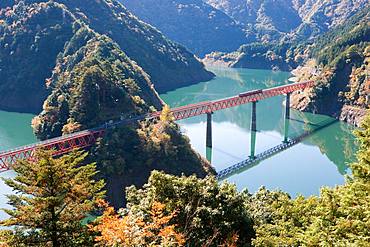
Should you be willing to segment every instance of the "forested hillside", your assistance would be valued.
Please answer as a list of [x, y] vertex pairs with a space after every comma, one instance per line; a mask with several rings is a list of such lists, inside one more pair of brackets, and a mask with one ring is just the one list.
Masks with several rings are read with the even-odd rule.
[[[1, 54], [1, 81], [1, 91], [8, 92], [16, 107], [36, 110], [42, 107], [42, 112], [33, 119], [32, 126], [37, 137], [42, 140], [102, 125], [110, 120], [122, 117], [126, 118], [162, 109], [163, 103], [154, 88], [152, 77], [123, 51], [120, 45], [106, 35], [100, 34], [86, 24], [89, 19], [80, 11], [71, 12], [66, 6], [79, 1], [62, 1], [66, 4], [55, 1], [27, 3], [21, 2], [11, 8], [1, 9], [1, 30], [3, 34]], [[171, 174], [196, 174], [203, 177], [213, 169], [191, 147], [187, 138], [182, 135], [178, 126], [169, 116], [163, 115], [159, 121], [137, 124], [112, 130], [94, 146], [88, 159], [98, 162], [99, 175], [107, 181], [108, 200], [117, 207], [124, 205], [124, 187], [134, 184], [140, 186], [146, 181], [153, 169], [163, 170]], [[130, 16], [128, 22], [134, 24], [124, 37], [146, 45], [146, 51], [137, 49], [139, 53], [147, 55], [154, 65], [166, 67], [163, 63], [152, 61], [159, 52], [165, 57], [167, 53], [177, 57], [167, 66], [187, 63], [188, 71], [192, 69], [191, 58], [202, 73], [208, 74], [200, 63], [186, 51], [182, 54], [181, 48], [164, 38], [161, 34]], [[161, 45], [162, 51], [154, 50], [147, 44], [151, 42], [154, 46]], [[100, 3], [104, 6], [109, 2], [93, 1], [89, 6]], [[146, 36], [145, 30], [159, 36]], [[9, 103], [3, 97], [3, 104]], [[135, 32], [130, 38], [129, 32]], [[125, 16], [121, 13], [120, 21]], [[180, 56], [189, 54], [188, 58]], [[15, 105], [19, 101], [23, 105]], [[113, 1], [120, 8], [124, 8]]]
[[242, 46], [237, 50], [231, 53], [215, 52], [206, 55], [203, 61], [208, 64], [211, 64], [225, 66], [236, 68], [242, 68], [259, 69], [276, 70], [289, 71], [297, 67], [301, 63], [302, 63], [307, 56], [305, 46], [308, 44], [277, 42], [262, 43], [256, 42], [257, 43], [247, 44]]
[[295, 71], [298, 81], [310, 79], [317, 81], [317, 85], [314, 90], [310, 90], [303, 94], [296, 96], [293, 106], [299, 109], [332, 115], [348, 122], [358, 125], [365, 114], [370, 105], [370, 83], [369, 74], [370, 68], [369, 64], [370, 58], [370, 6], [368, 6], [346, 22], [324, 35], [318, 38], [312, 45], [310, 49], [310, 56], [306, 63]]
[[258, 41], [275, 41], [282, 39], [286, 41], [294, 39], [303, 40], [301, 39], [313, 38], [343, 23], [366, 5], [369, 2], [365, 0], [346, 0], [342, 1], [328, 0], [257, 0], [250, 1], [237, 0], [206, 0], [206, 2], [218, 9], [223, 11], [245, 27], [246, 31], [256, 33]]
[[231, 53], [213, 52], [204, 58], [205, 63], [222, 65], [237, 68], [269, 69], [291, 71], [296, 68], [293, 73], [298, 81], [313, 80], [318, 82], [316, 89], [296, 96], [293, 105], [297, 109], [326, 114], [333, 116], [350, 123], [358, 125], [365, 114], [365, 109], [369, 108], [369, 43], [370, 39], [369, 14], [370, 8], [369, 4], [363, 7], [359, 2], [362, 7], [355, 15], [345, 21], [343, 17], [351, 14], [344, 11], [348, 15], [342, 15], [338, 13], [336, 21], [332, 23], [337, 26], [311, 40], [276, 41], [265, 43], [255, 43], [243, 45], [237, 50]]
[[[74, 25], [77, 20], [85, 23], [97, 33], [105, 34], [113, 39], [127, 55], [148, 73], [157, 90], [161, 92], [200, 81], [210, 79], [213, 75], [204, 69], [203, 65], [189, 52], [183, 47], [173, 43], [156, 30], [142, 22], [132, 15], [120, 4], [116, 1], [89, 1], [89, 5], [84, 1], [59, 0], [53, 2], [65, 5], [62, 9], [48, 8], [48, 1], [35, 1], [28, 0], [24, 1], [6, 1], [2, 3], [0, 21], [0, 91], [5, 96], [0, 99], [0, 107], [3, 109], [38, 113], [44, 100], [49, 92], [45, 84], [45, 80], [50, 77], [58, 56], [64, 52], [65, 48], [76, 31]], [[67, 10], [71, 14], [66, 14]]]
[[213, 51], [222, 51], [229, 52], [234, 50], [244, 43], [254, 41], [254, 35], [250, 35], [250, 37], [246, 37], [241, 27], [231, 18], [226, 14], [221, 11], [216, 9], [200, 0], [139, 0], [120, 0], [129, 10], [141, 19], [157, 28], [171, 39], [185, 46], [191, 51], [201, 57]]
[[218, 9], [222, 10], [234, 19], [245, 28], [247, 33], [255, 33], [258, 40], [263, 41], [267, 41], [276, 40], [282, 37], [285, 33], [289, 33], [298, 27], [302, 22], [302, 21], [297, 11], [294, 7], [291, 0], [256, 0], [252, 1], [236, 0], [206, 0], [206, 2]]

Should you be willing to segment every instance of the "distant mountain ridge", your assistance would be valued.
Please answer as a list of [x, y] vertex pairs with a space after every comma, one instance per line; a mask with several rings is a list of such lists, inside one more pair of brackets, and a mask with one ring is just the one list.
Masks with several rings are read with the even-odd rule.
[[252, 1], [240, 0], [206, 0], [206, 2], [218, 9], [225, 12], [243, 26], [248, 33], [256, 33], [258, 40], [275, 40], [280, 38], [284, 33], [288, 33], [292, 31], [300, 25], [302, 21], [298, 13], [294, 8], [291, 0], [256, 0]]
[[[74, 28], [72, 24], [76, 21], [69, 20], [67, 16], [62, 18], [59, 16], [42, 9], [41, 5], [35, 5], [35, 9], [42, 10], [47, 19], [43, 19], [43, 15], [36, 15], [35, 11], [26, 8], [33, 4], [45, 4], [49, 2], [40, 0], [12, 1], [2, 1], [0, 21], [0, 90], [5, 96], [0, 99], [0, 109], [38, 113], [48, 93], [45, 83], [56, 63], [56, 59], [59, 53], [63, 52], [65, 44], [73, 36]], [[188, 51], [183, 47], [170, 41], [155, 29], [137, 19], [115, 0], [90, 0], [88, 5], [84, 0], [60, 0], [51, 2], [63, 4], [76, 20], [84, 22], [95, 31], [101, 34], [105, 34], [114, 40], [127, 55], [148, 73], [157, 90], [162, 92], [202, 81], [211, 79], [213, 74], [205, 70], [204, 66]], [[20, 98], [24, 99], [22, 101], [16, 100]]]
[[333, 0], [204, 0], [209, 4], [218, 9], [226, 13], [238, 22], [245, 26], [246, 31], [255, 32], [259, 40], [264, 41], [275, 41], [281, 38], [286, 40], [297, 39], [303, 39], [312, 38], [329, 30], [341, 24], [360, 10], [369, 2], [366, 0], [345, 0], [341, 1]]
[[227, 53], [237, 50], [239, 46], [257, 42], [290, 42], [311, 39], [336, 27], [352, 16], [366, 5], [367, 0], [345, 0], [341, 1], [327, 0], [207, 0], [120, 0], [127, 8], [141, 19], [157, 28], [169, 37], [194, 52], [201, 57], [213, 52], [222, 52]]
[[235, 21], [226, 14], [221, 11], [214, 8], [201, 0], [120, 0], [127, 8], [141, 19], [157, 28], [171, 39], [184, 45], [193, 52], [202, 57], [206, 54], [216, 50], [228, 51], [232, 51], [236, 49], [244, 43], [254, 41], [254, 36], [246, 37], [242, 27], [238, 25]]

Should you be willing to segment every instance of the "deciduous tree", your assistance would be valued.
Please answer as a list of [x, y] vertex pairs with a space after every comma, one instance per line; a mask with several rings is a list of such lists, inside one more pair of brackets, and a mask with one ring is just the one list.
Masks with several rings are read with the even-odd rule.
[[183, 246], [185, 242], [185, 239], [183, 235], [175, 230], [176, 225], [171, 222], [177, 211], [167, 214], [165, 210], [166, 205], [154, 201], [149, 212], [145, 214], [137, 214], [133, 211], [129, 211], [126, 215], [121, 216], [115, 212], [113, 207], [108, 207], [107, 204], [103, 205], [105, 210], [102, 216], [98, 219], [98, 223], [90, 228], [93, 230], [99, 232], [100, 235], [95, 238], [99, 246], [118, 246], [122, 247], [147, 246], [164, 246], [168, 247], [173, 246]]

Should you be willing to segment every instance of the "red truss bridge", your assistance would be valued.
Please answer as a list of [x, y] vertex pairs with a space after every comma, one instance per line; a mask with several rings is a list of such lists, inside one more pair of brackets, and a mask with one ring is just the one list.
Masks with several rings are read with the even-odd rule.
[[[35, 150], [40, 148], [53, 150], [55, 156], [65, 154], [75, 149], [86, 148], [95, 144], [98, 138], [103, 137], [106, 130], [112, 128], [129, 124], [137, 121], [155, 119], [159, 117], [161, 113], [160, 111], [128, 119], [123, 119], [116, 121], [111, 121], [96, 128], [70, 134], [20, 147], [10, 150], [0, 152], [0, 173], [10, 169], [15, 162], [20, 159], [28, 159], [32, 158]], [[307, 82], [285, 85], [268, 89], [255, 90], [247, 92], [228, 98], [212, 101], [208, 101], [179, 107], [170, 109], [176, 121], [197, 116], [207, 114], [208, 118], [207, 126], [211, 126], [211, 114], [216, 111], [234, 107], [245, 104], [258, 102], [265, 99], [284, 94], [288, 96], [293, 92], [306, 89], [315, 85], [314, 81], [307, 81]], [[207, 147], [212, 145], [209, 142], [208, 134], [212, 132], [207, 128]]]

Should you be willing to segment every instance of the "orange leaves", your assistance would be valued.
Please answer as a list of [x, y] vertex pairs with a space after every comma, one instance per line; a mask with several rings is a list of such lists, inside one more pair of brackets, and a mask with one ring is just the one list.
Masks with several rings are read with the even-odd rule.
[[140, 245], [149, 246], [182, 246], [185, 242], [184, 236], [175, 230], [176, 225], [170, 224], [171, 219], [175, 216], [176, 212], [169, 214], [165, 214], [165, 205], [154, 201], [148, 216], [137, 216], [130, 211], [127, 216], [122, 217], [115, 213], [114, 209], [105, 203], [100, 203], [105, 209], [103, 214], [99, 219], [97, 225], [89, 227], [94, 231], [100, 233], [100, 236], [96, 237], [96, 241], [102, 246], [136, 246]]
[[102, 245], [106, 245], [113, 246], [117, 244], [123, 244], [127, 242], [130, 243], [131, 241], [130, 236], [130, 232], [132, 232], [128, 223], [128, 217], [121, 218], [117, 215], [112, 207], [107, 207], [103, 215], [100, 219], [98, 225], [92, 228], [95, 231], [100, 232], [101, 236], [96, 237], [96, 241], [102, 244]]
[[70, 134], [80, 130], [82, 126], [80, 123], [77, 123], [75, 122], [71, 119], [69, 119], [67, 124], [64, 125], [62, 130], [63, 134]]
[[159, 241], [166, 246], [177, 245], [175, 246], [180, 246], [185, 244], [185, 240], [183, 234], [177, 233], [175, 229], [176, 225], [171, 225], [170, 222], [172, 218], [176, 215], [176, 211], [172, 212], [169, 216], [165, 214], [165, 205], [158, 202], [153, 202], [152, 208], [150, 212], [151, 220], [145, 223], [143, 227], [144, 233], [148, 238], [152, 240], [152, 242], [157, 242]]

